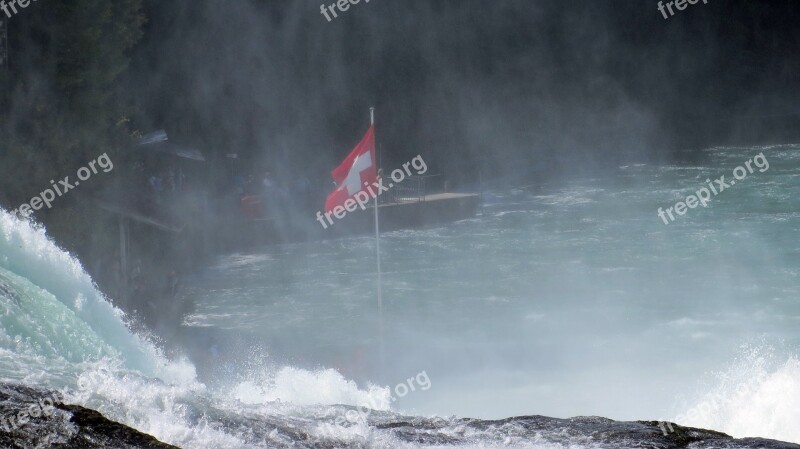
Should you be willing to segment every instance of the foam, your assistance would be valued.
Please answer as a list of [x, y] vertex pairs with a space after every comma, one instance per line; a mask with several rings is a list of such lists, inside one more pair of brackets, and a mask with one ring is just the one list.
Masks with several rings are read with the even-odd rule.
[[800, 443], [800, 378], [800, 361], [795, 357], [784, 358], [781, 363], [771, 348], [756, 348], [747, 350], [745, 355], [739, 358], [725, 371], [716, 375], [716, 384], [675, 418], [678, 423], [703, 428], [718, 430], [738, 438], [747, 437], [760, 437]]

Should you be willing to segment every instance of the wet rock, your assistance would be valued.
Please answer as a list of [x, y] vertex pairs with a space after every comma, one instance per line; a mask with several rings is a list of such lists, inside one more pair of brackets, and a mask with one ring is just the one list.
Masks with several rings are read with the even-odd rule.
[[[297, 415], [280, 413], [272, 416], [243, 413], [232, 414], [207, 404], [203, 409], [203, 417], [216, 428], [238, 436], [247, 447], [307, 449], [363, 449], [398, 446], [417, 446], [451, 448], [468, 447], [539, 447], [641, 449], [800, 449], [800, 445], [758, 438], [735, 439], [723, 433], [652, 421], [621, 422], [599, 417], [581, 417], [561, 419], [538, 416], [527, 416], [496, 420], [408, 417], [385, 411], [363, 411], [357, 423], [341, 419], [353, 407], [339, 406], [313, 409], [318, 413]], [[15, 385], [0, 383], [0, 448], [61, 448], [65, 449], [136, 448], [160, 449], [175, 448], [127, 426], [111, 421], [98, 412], [80, 406], [61, 403], [56, 392]], [[345, 430], [351, 431], [319, 431], [327, 428]]]
[[63, 404], [57, 392], [36, 389], [24, 386], [8, 384], [0, 384], [0, 447], [12, 449], [45, 448], [72, 449], [175, 449], [175, 446], [164, 444], [152, 437], [129, 427], [109, 420], [98, 412], [80, 406]]

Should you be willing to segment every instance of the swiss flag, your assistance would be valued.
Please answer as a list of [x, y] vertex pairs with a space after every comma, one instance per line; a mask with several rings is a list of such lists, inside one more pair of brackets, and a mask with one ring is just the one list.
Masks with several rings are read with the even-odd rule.
[[328, 196], [325, 205], [326, 212], [332, 211], [335, 207], [339, 206], [365, 188], [365, 183], [370, 185], [377, 180], [377, 164], [376, 160], [374, 124], [369, 129], [361, 141], [351, 152], [338, 167], [332, 171], [332, 177], [338, 188]]

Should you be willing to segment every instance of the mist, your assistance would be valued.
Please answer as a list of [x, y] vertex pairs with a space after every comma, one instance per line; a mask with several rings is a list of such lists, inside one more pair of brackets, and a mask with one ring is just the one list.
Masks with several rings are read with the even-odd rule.
[[[797, 385], [800, 355], [796, 300], [800, 253], [796, 244], [800, 135], [800, 34], [797, 1], [502, 0], [359, 0], [323, 4], [307, 0], [74, 0], [58, 3], [34, 2], [11, 15], [0, 12], [0, 333], [0, 393], [4, 416], [54, 390], [64, 403], [35, 427], [96, 441], [105, 428], [62, 427], [77, 415], [97, 411], [136, 440], [143, 433], [178, 447], [490, 447], [584, 447], [588, 440], [610, 447], [681, 447], [686, 427], [709, 427], [732, 436], [725, 447], [752, 447], [751, 436], [800, 443]], [[34, 434], [18, 422], [0, 436], [27, 448]], [[718, 444], [719, 434], [694, 429], [695, 444]]]
[[[752, 97], [766, 95], [773, 114], [787, 113], [788, 73], [753, 72], [748, 65], [775, 58], [780, 48], [759, 56], [749, 51], [756, 43], [727, 34], [722, 16], [735, 10], [717, 1], [668, 22], [640, 1], [579, 3], [506, 1], [488, 8], [483, 2], [371, 2], [357, 5], [332, 22], [326, 22], [315, 2], [201, 2], [193, 4], [150, 2], [145, 7], [157, 14], [147, 25], [152, 31], [135, 56], [128, 91], [135, 94], [138, 106], [149, 114], [154, 126], [165, 127], [181, 138], [218, 153], [235, 152], [262, 165], [291, 167], [322, 177], [368, 123], [368, 107], [377, 107], [381, 156], [387, 168], [423, 150], [441, 173], [468, 184], [480, 171], [498, 177], [535, 179], [614, 167], [624, 162], [669, 158], [670, 150], [708, 147], [727, 142], [737, 115], [745, 115]], [[744, 88], [756, 91], [746, 98], [740, 94]]]

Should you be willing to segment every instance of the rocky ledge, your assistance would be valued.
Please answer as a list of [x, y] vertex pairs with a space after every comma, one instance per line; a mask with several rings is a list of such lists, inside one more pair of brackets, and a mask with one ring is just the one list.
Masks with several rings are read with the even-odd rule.
[[[461, 447], [529, 447], [536, 446], [572, 448], [724, 449], [800, 449], [800, 445], [758, 438], [735, 439], [723, 433], [652, 421], [622, 422], [596, 417], [583, 417], [560, 419], [538, 416], [529, 416], [490, 421], [470, 419], [434, 419], [402, 416], [388, 412], [370, 412], [366, 417], [366, 423], [371, 430], [369, 439], [357, 437], [360, 432], [351, 433], [347, 441], [338, 440], [331, 432], [324, 436], [313, 430], [326, 425], [356, 425], [348, 422], [326, 422], [353, 409], [345, 406], [332, 406], [329, 411], [335, 412], [311, 421], [282, 416], [265, 417], [216, 414], [211, 409], [208, 418], [234, 433], [246, 429], [243, 435], [247, 447], [330, 449], [384, 447], [387, 441], [396, 442], [397, 446], [434, 446], [457, 449]], [[75, 405], [64, 404], [54, 392], [16, 385], [0, 383], [0, 447], [13, 449], [34, 448], [93, 449], [97, 448], [132, 449], [158, 449], [175, 448], [127, 426], [111, 421], [96, 411]]]
[[129, 427], [110, 420], [97, 412], [80, 406], [63, 404], [57, 392], [35, 389], [20, 385], [0, 384], [0, 447], [11, 449], [46, 448], [71, 449], [98, 449], [103, 448], [136, 449], [178, 449]]

